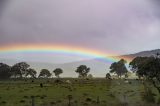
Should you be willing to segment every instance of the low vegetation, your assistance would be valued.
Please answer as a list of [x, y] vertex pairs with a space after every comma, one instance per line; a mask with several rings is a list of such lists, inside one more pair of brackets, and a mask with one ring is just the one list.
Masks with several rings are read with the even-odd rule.
[[[153, 106], [158, 104], [158, 102], [159, 96], [157, 91], [149, 82], [145, 82], [148, 86], [144, 88], [144, 87], [143, 83], [139, 80], [130, 80], [128, 81], [132, 83], [125, 83], [125, 80], [123, 79], [107, 80], [103, 78], [99, 79], [95, 79], [89, 80], [83, 79], [85, 80], [74, 78], [76, 79], [68, 79], [62, 78], [60, 83], [54, 82], [58, 79], [36, 79], [32, 83], [32, 79], [22, 80], [15, 80], [1, 81], [0, 84], [0, 105], [5, 106], [32, 106], [33, 103], [34, 105], [35, 106], [107, 106], [105, 105], [114, 106]], [[66, 82], [69, 80], [71, 83]]]

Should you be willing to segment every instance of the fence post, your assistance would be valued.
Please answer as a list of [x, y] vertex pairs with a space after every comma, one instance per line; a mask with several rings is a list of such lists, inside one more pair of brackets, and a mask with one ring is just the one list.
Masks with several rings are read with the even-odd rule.
[[100, 103], [99, 96], [97, 98], [97, 104], [99, 104]]
[[31, 96], [31, 103], [32, 105], [30, 106], [35, 106], [35, 97], [33, 96]]

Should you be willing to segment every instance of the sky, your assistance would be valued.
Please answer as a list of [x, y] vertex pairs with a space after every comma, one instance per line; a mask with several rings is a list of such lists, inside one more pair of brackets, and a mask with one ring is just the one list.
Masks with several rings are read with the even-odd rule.
[[[104, 53], [111, 52], [118, 54], [126, 54], [135, 53], [140, 51], [147, 50], [158, 49], [160, 46], [160, 8], [160, 4], [159, 0], [0, 0], [0, 46], [19, 44], [40, 44], [65, 45], [81, 47], [83, 48], [96, 50]], [[40, 54], [31, 54], [19, 53], [17, 54], [6, 54], [0, 55], [2, 59], [3, 58], [19, 58], [37, 61], [43, 60], [44, 62], [49, 61], [61, 63], [66, 62], [75, 61], [83, 59], [83, 57], [76, 57], [65, 55], [54, 54], [54, 60], [49, 58], [53, 55], [46, 54], [45, 58]]]

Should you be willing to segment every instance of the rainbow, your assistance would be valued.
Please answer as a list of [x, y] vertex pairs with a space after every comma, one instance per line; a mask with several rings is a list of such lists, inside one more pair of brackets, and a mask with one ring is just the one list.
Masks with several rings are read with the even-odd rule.
[[99, 51], [93, 50], [77, 47], [62, 45], [45, 44], [25, 44], [27, 45], [21, 44], [17, 44], [15, 45], [10, 45], [0, 46], [0, 54], [13, 53], [21, 53], [21, 52], [25, 53], [29, 53], [33, 52], [38, 53], [56, 53], [65, 54], [81, 56], [86, 57], [95, 58], [99, 58], [108, 62], [115, 62], [121, 59], [122, 58], [128, 61], [128, 62], [132, 60], [131, 59], [127, 57], [128, 58], [124, 57], [111, 57], [111, 55], [116, 55], [112, 53], [103, 53]]

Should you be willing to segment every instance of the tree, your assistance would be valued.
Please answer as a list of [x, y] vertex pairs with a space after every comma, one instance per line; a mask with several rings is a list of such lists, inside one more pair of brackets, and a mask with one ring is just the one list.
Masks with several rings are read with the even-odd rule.
[[110, 73], [107, 73], [106, 75], [106, 79], [111, 79], [111, 77]]
[[30, 66], [31, 65], [29, 65], [25, 62], [22, 62], [18, 63], [12, 66], [11, 69], [12, 74], [14, 77], [18, 77], [22, 78], [26, 75], [27, 71]]
[[109, 71], [112, 73], [116, 73], [118, 76], [119, 77], [121, 78], [121, 76], [128, 72], [128, 71], [125, 65], [127, 62], [123, 59], [120, 60], [120, 61], [112, 63], [110, 67], [111, 70]]
[[89, 79], [93, 79], [93, 75], [91, 74], [90, 74], [86, 77]]
[[158, 54], [156, 57], [137, 57], [130, 62], [130, 66], [135, 72], [136, 70], [137, 75], [141, 77], [145, 77], [145, 79], [150, 80], [154, 86], [159, 92], [160, 94], [160, 59]]
[[88, 72], [89, 74], [90, 68], [85, 65], [81, 65], [78, 67], [77, 68], [75, 72], [79, 74], [79, 78], [80, 77], [84, 78], [87, 77]]
[[52, 72], [56, 75], [55, 76], [59, 78], [59, 75], [63, 73], [63, 70], [61, 68], [57, 68]]
[[30, 76], [32, 78], [36, 78], [36, 75], [37, 73], [34, 69], [30, 68], [27, 70], [26, 76], [25, 74], [26, 77]]
[[129, 64], [130, 67], [133, 72], [137, 72], [136, 73], [139, 78], [142, 77], [146, 77], [144, 76], [145, 70], [140, 70], [142, 66], [151, 60], [155, 58], [153, 57], [137, 57], [133, 59]]
[[51, 74], [49, 70], [45, 69], [43, 69], [40, 71], [39, 78], [43, 77], [41, 78], [47, 78], [51, 77], [52, 74]]
[[0, 79], [9, 79], [11, 76], [11, 67], [6, 64], [2, 63], [0, 63]]

